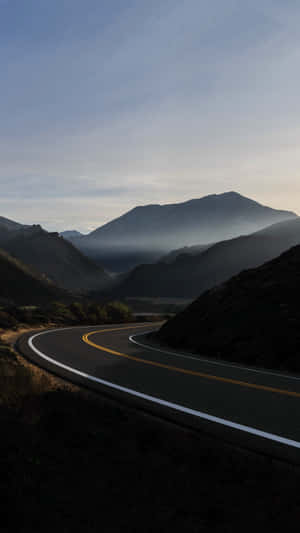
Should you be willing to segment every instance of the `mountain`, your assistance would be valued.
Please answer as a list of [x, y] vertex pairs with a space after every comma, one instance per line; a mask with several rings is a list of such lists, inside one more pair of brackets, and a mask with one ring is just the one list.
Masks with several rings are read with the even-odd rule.
[[176, 297], [194, 298], [206, 290], [228, 279], [242, 270], [258, 266], [274, 258], [291, 247], [300, 244], [300, 217], [287, 221], [275, 224], [249, 235], [236, 238], [214, 244], [204, 251], [195, 255], [182, 254], [175, 257], [174, 261], [167, 263], [160, 262], [152, 265], [141, 265], [128, 274], [115, 289], [119, 296], [159, 297], [171, 296]]
[[45, 304], [50, 301], [59, 300], [65, 301], [70, 300], [70, 295], [65, 291], [56, 287], [47, 280], [36, 274], [18, 260], [14, 258], [4, 251], [0, 249], [0, 277], [1, 281], [0, 288], [0, 303], [4, 305], [10, 304], [31, 305]]
[[38, 225], [34, 225], [12, 231], [0, 232], [0, 246], [10, 254], [28, 265], [38, 273], [44, 274], [56, 284], [66, 289], [78, 291], [96, 289], [100, 290], [108, 283], [110, 279], [107, 273], [100, 267], [93, 263], [90, 259], [86, 257], [70, 243], [56, 233], [49, 233], [44, 230]]
[[61, 232], [60, 231], [59, 235], [72, 242], [72, 239], [76, 239], [82, 237], [83, 235], [83, 234], [75, 230], [69, 230]]
[[300, 246], [296, 246], [272, 261], [256, 269], [247, 270], [232, 278], [227, 282], [206, 292], [182, 312], [166, 323], [157, 334], [160, 341], [177, 348], [193, 351], [206, 357], [221, 358], [245, 364], [300, 372]]
[[154, 262], [161, 256], [179, 247], [188, 246], [196, 243], [207, 244], [255, 231], [273, 223], [286, 219], [294, 218], [296, 214], [286, 211], [279, 211], [262, 205], [235, 192], [229, 192], [224, 194], [212, 195], [176, 204], [139, 206], [85, 236], [73, 240], [77, 247], [94, 259], [101, 262], [107, 268], [112, 271], [118, 272], [130, 269], [142, 262]]

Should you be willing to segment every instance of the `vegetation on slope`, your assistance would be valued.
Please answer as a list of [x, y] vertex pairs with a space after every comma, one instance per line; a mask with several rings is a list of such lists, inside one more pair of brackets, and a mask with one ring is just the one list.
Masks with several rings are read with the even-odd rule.
[[165, 324], [158, 333], [158, 339], [172, 346], [193, 351], [207, 357], [222, 358], [252, 365], [300, 372], [300, 246], [297, 246], [270, 262], [256, 269], [245, 271], [223, 284], [206, 292], [182, 312]]
[[128, 322], [133, 320], [131, 309], [121, 302], [114, 301], [101, 305], [91, 302], [74, 302], [67, 304], [59, 301], [55, 301], [43, 306], [12, 306], [0, 308], [0, 328], [16, 328], [25, 325], [38, 325], [51, 323], [58, 325], [91, 325]]

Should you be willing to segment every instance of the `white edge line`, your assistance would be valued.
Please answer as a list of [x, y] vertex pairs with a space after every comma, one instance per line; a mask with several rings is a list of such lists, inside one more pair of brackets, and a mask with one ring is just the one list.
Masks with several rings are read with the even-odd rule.
[[196, 410], [152, 396], [116, 384], [96, 377], [64, 364], [46, 355], [35, 347], [32, 341], [39, 336], [64, 329], [74, 329], [72, 328], [61, 328], [58, 330], [48, 330], [34, 335], [28, 339], [28, 346], [40, 357], [58, 367], [89, 380], [103, 385], [115, 390], [121, 391], [131, 395], [169, 408], [187, 414], [232, 428], [282, 444], [300, 449], [300, 442], [295, 441], [281, 436], [266, 432], [244, 425], [243, 425]]
[[142, 333], [136, 334], [129, 336], [129, 341], [137, 345], [146, 349], [154, 351], [181, 358], [195, 360], [201, 362], [208, 363], [214, 365], [238, 369], [260, 374], [269, 375], [292, 380], [300, 381], [300, 377], [289, 375], [291, 374], [283, 374], [279, 372], [275, 372], [264, 370], [257, 369], [235, 364], [228, 362], [224, 362], [218, 361], [211, 359], [207, 359], [201, 356], [196, 356], [196, 357], [178, 352], [165, 350], [146, 344], [140, 342], [136, 340], [136, 337], [142, 336], [157, 331], [157, 329], [153, 329]]

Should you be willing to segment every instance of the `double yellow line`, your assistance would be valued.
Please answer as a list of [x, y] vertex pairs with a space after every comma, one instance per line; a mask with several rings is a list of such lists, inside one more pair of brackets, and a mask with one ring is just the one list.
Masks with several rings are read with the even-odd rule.
[[293, 397], [300, 397], [300, 393], [268, 386], [255, 384], [243, 381], [213, 375], [170, 365], [137, 357], [113, 350], [104, 346], [97, 344], [89, 339], [92, 335], [131, 329], [143, 328], [146, 326], [127, 326], [127, 327], [108, 329], [93, 331], [82, 336], [82, 340], [87, 344], [97, 349], [111, 354], [120, 357], [144, 364], [165, 369], [183, 374], [195, 376], [206, 379], [237, 385], [248, 388], [270, 392]]

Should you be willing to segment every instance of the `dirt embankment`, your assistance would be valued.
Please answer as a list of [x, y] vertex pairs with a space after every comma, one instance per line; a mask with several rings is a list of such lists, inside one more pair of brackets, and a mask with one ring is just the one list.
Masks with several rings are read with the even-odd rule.
[[54, 326], [54, 324], [50, 324], [46, 327], [45, 325], [41, 326], [42, 325], [38, 325], [34, 327], [27, 327], [23, 326], [17, 329], [0, 329], [0, 341], [2, 341], [12, 346], [14, 346], [18, 338], [23, 334], [28, 333], [32, 331], [41, 331], [44, 329], [49, 329], [49, 328]]
[[[22, 327], [17, 330], [0, 330], [0, 404], [17, 407], [21, 405], [25, 398], [36, 396], [52, 391], [64, 390], [75, 391], [79, 390], [77, 387], [63, 380], [36, 366], [28, 361], [15, 350], [15, 345], [18, 338], [23, 334], [33, 331], [42, 331], [46, 327], [38, 325], [34, 327]], [[47, 329], [54, 326], [54, 324], [48, 324]]]

